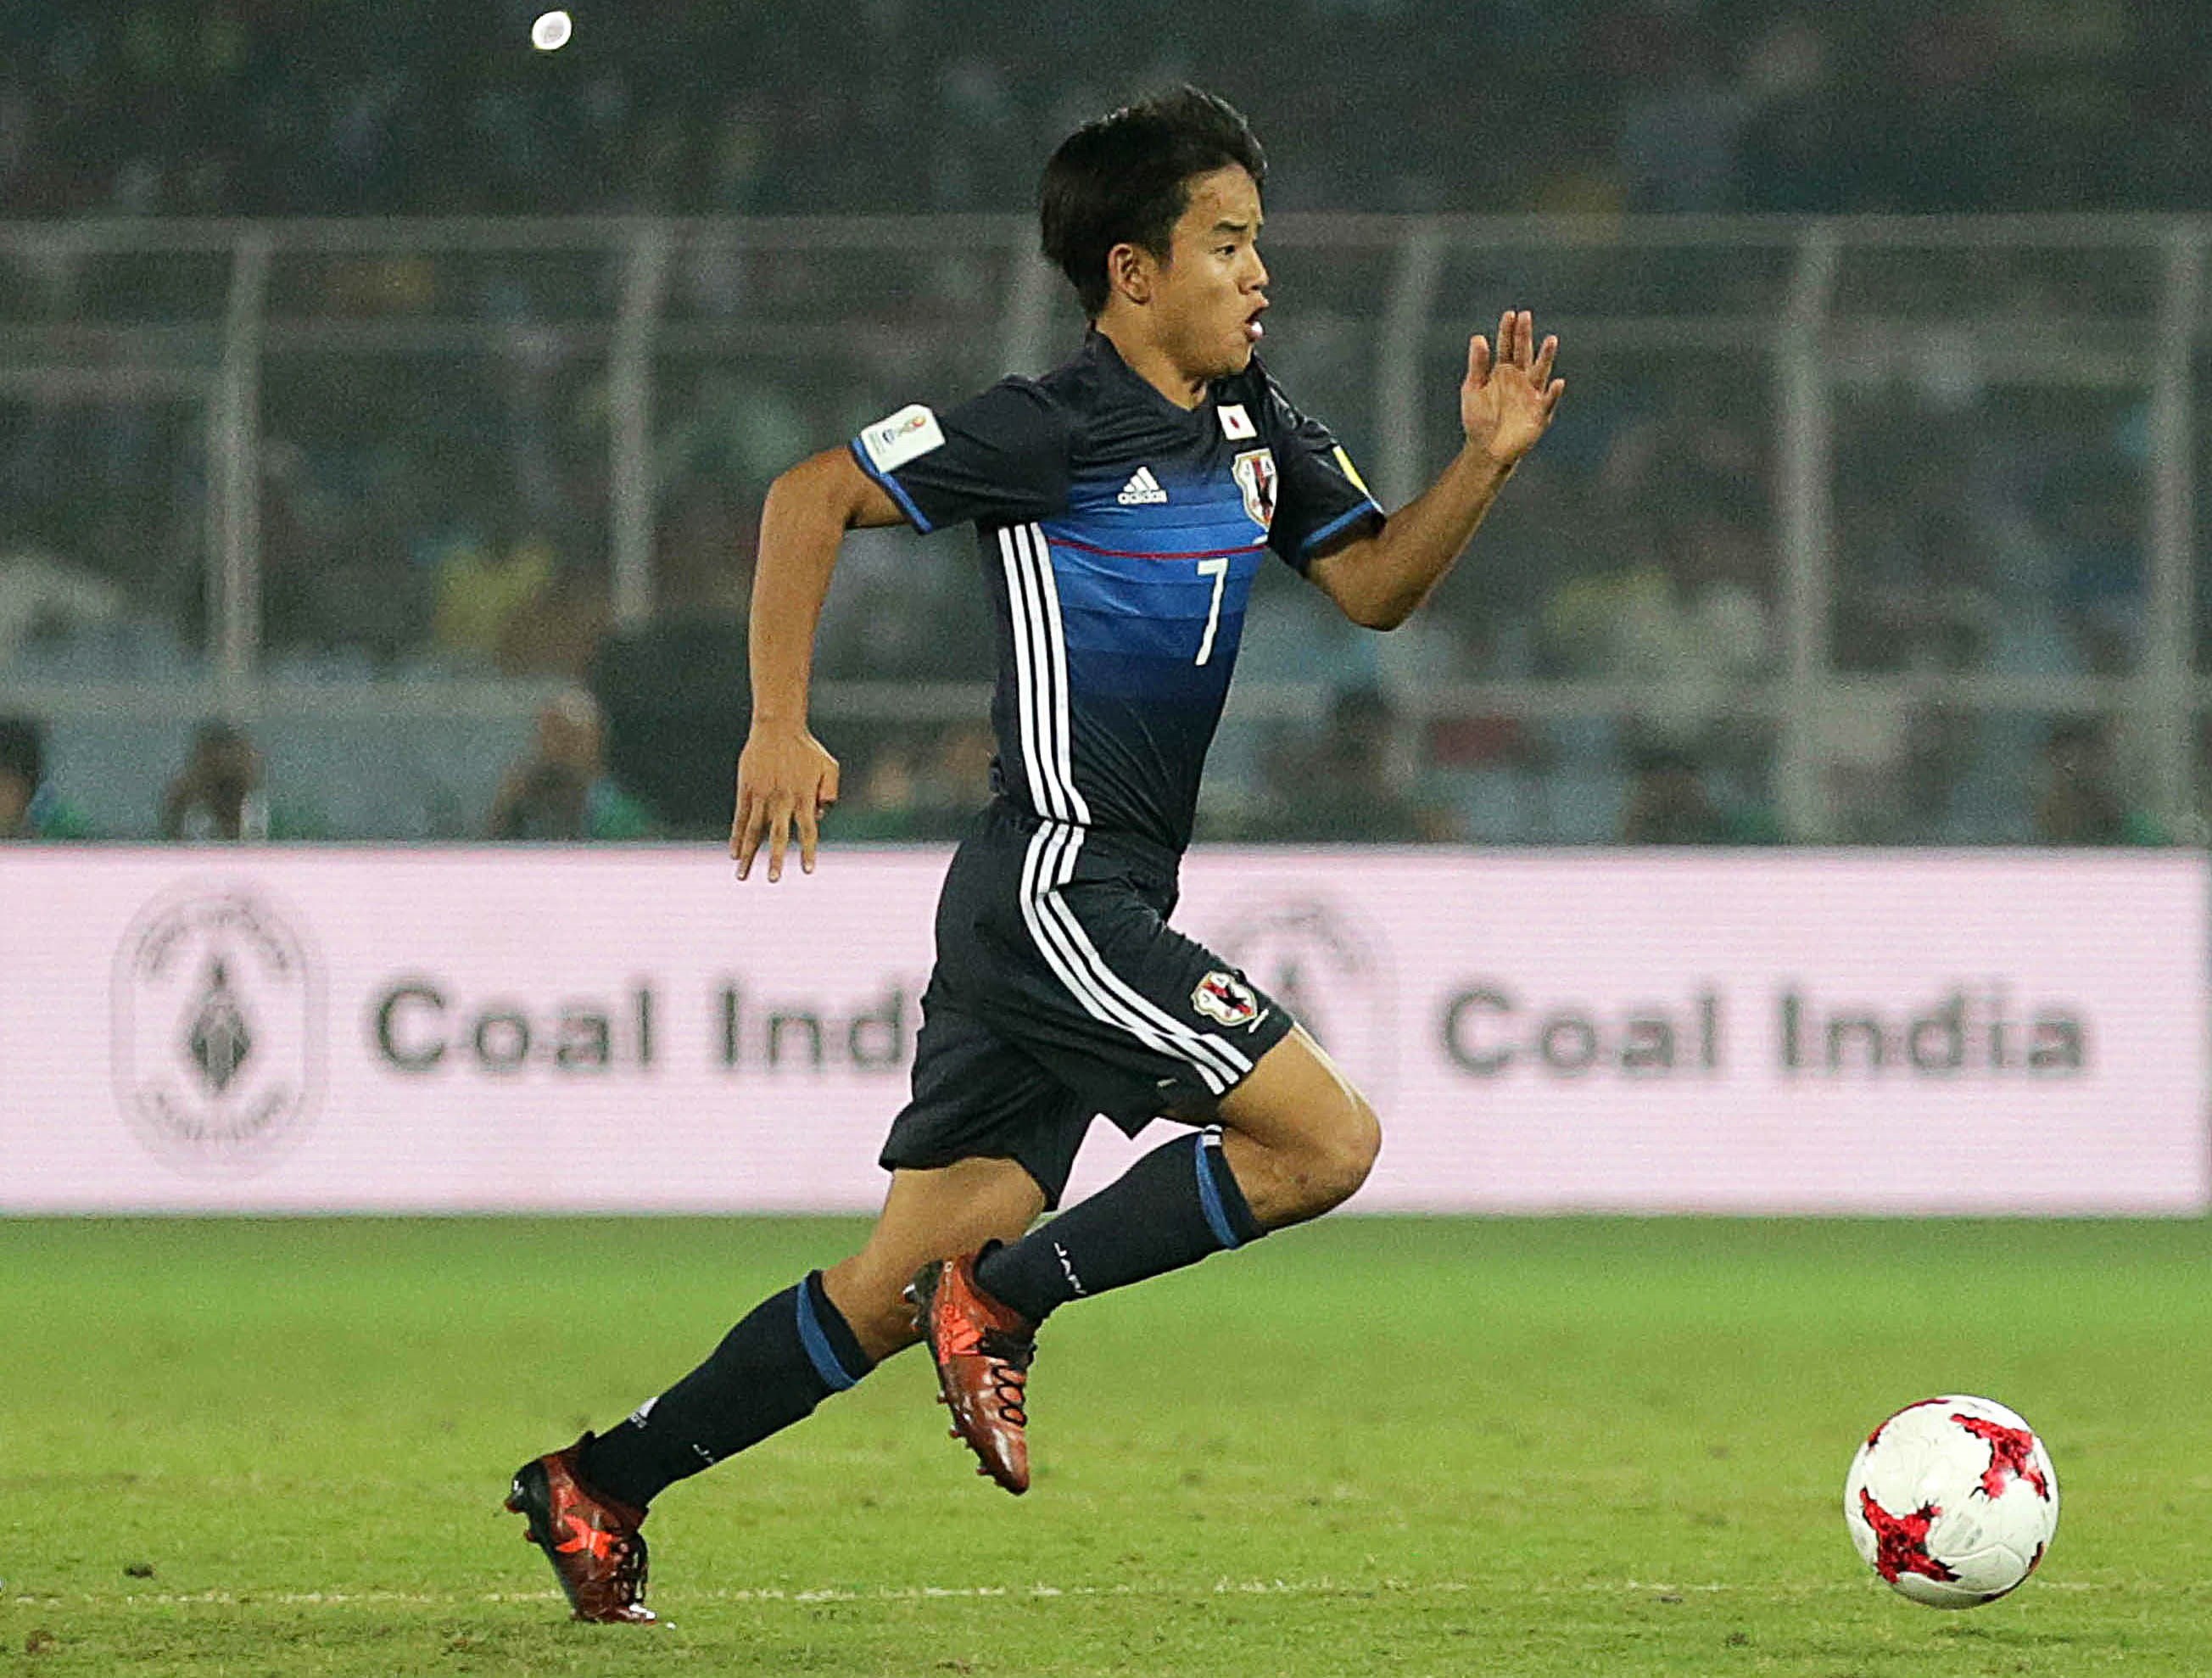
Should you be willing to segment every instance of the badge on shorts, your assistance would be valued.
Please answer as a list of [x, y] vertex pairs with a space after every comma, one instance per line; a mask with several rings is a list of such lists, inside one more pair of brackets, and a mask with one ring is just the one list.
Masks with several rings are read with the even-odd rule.
[[1256, 1025], [1262, 1014], [1250, 986], [1230, 972], [1217, 970], [1206, 973], [1192, 993], [1191, 1002], [1195, 1011], [1226, 1027]]
[[1270, 449], [1261, 448], [1239, 453], [1232, 462], [1232, 475], [1239, 487], [1246, 513], [1263, 531], [1270, 529], [1277, 502], [1278, 477], [1275, 463]]

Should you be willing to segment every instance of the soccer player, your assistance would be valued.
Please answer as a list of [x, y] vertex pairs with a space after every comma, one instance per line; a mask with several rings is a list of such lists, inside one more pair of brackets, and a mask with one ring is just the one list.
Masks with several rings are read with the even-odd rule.
[[[975, 525], [999, 632], [994, 797], [961, 842], [943, 888], [908, 1104], [893, 1122], [880, 1161], [892, 1178], [882, 1213], [860, 1251], [760, 1304], [694, 1371], [610, 1431], [525, 1464], [508, 1497], [583, 1620], [647, 1622], [644, 1511], [660, 1491], [794, 1423], [908, 1344], [928, 1344], [955, 1428], [999, 1486], [1027, 1489], [1026, 1385], [1037, 1329], [1058, 1307], [1185, 1266], [1331, 1209], [1361, 1185], [1380, 1146], [1376, 1115], [1287, 1011], [1227, 961], [1169, 927], [1204, 758], [1223, 704], [1253, 579], [1271, 550], [1364, 627], [1399, 625], [1443, 576], [1559, 404], [1555, 344], [1517, 311], [1471, 345], [1460, 402], [1464, 444], [1431, 489], [1386, 517], [1328, 430], [1295, 409], [1256, 361], [1269, 278], [1259, 253], [1264, 154], [1239, 113], [1189, 87], [1091, 122], [1055, 150], [1042, 182], [1042, 246], [1074, 285], [1092, 325], [1077, 356], [1042, 379], [1009, 378], [951, 410], [911, 405], [780, 477], [764, 505], [750, 622], [754, 714], [738, 769], [732, 849], [740, 877], [781, 878], [793, 834], [808, 873], [840, 769], [806, 726], [812, 637], [843, 532], [857, 526]], [[1079, 1142], [1100, 1114], [1132, 1135], [1163, 1115], [1205, 1128], [1164, 1144], [1097, 1195], [1030, 1230], [1059, 1201]]]

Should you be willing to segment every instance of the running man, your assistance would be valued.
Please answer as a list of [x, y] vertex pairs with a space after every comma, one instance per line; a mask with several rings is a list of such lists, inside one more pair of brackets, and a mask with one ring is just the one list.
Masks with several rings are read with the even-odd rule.
[[[1257, 361], [1269, 279], [1259, 253], [1265, 156], [1240, 113], [1188, 87], [1088, 124], [1053, 154], [1042, 181], [1042, 247], [1073, 284], [1091, 324], [1079, 355], [1042, 379], [1009, 378], [948, 412], [914, 404], [781, 475], [766, 498], [750, 623], [754, 714], [738, 770], [732, 848], [740, 878], [781, 879], [793, 840], [809, 873], [840, 769], [807, 728], [813, 633], [844, 532], [857, 526], [975, 525], [998, 624], [995, 795], [959, 846], [942, 891], [909, 1100], [880, 1156], [892, 1183], [861, 1250], [757, 1305], [696, 1369], [613, 1428], [524, 1465], [509, 1495], [581, 1620], [647, 1623], [645, 1511], [663, 1490], [792, 1425], [909, 1344], [929, 1345], [956, 1430], [999, 1486], [1027, 1489], [1026, 1385], [1037, 1329], [1058, 1307], [1177, 1268], [1332, 1209], [1360, 1187], [1381, 1145], [1376, 1116], [1308, 1033], [1234, 965], [1169, 927], [1205, 757], [1224, 703], [1254, 577], [1271, 549], [1364, 627], [1401, 624], [1450, 568], [1519, 460], [1547, 429], [1565, 388], [1526, 312], [1472, 340], [1460, 404], [1464, 446], [1424, 495], [1386, 517], [1327, 428], [1296, 410]], [[1051, 1219], [1088, 1126], [1101, 1114], [1133, 1136], [1162, 1116], [1204, 1128], [1162, 1145], [1105, 1190]]]

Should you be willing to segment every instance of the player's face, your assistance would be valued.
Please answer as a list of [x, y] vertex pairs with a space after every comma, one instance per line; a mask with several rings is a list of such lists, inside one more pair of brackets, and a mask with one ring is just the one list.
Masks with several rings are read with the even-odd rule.
[[1155, 330], [1180, 370], [1195, 379], [1217, 379], [1244, 370], [1261, 335], [1260, 313], [1267, 308], [1267, 272], [1255, 246], [1262, 219], [1260, 189], [1241, 165], [1231, 165], [1192, 179], [1188, 206], [1173, 229], [1169, 261], [1159, 271], [1153, 301]]

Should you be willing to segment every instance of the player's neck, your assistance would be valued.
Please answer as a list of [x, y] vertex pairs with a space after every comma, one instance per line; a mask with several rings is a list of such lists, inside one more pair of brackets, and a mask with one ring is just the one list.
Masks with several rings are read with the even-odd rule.
[[1116, 316], [1110, 311], [1097, 320], [1096, 329], [1110, 342], [1127, 368], [1158, 390], [1171, 404], [1186, 410], [1197, 409], [1206, 398], [1211, 381], [1208, 376], [1191, 374], [1181, 368], [1166, 349], [1133, 328], [1128, 319]]

